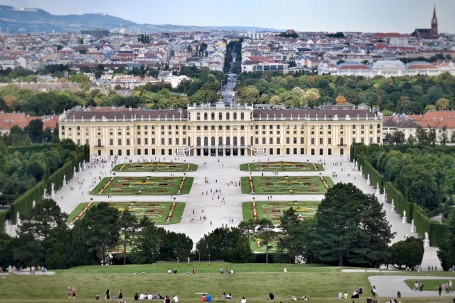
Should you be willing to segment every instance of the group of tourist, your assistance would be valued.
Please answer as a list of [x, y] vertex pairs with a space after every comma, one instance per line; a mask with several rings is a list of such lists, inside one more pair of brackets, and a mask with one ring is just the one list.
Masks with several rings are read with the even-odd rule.
[[442, 293], [442, 292], [449, 293], [452, 291], [453, 283], [452, 285], [452, 280], [450, 280], [438, 286], [438, 291], [440, 297]]
[[[138, 294], [139, 293], [135, 293], [134, 298], [134, 300], [155, 300], [159, 299], [163, 300], [164, 303], [171, 303], [171, 300], [169, 296], [164, 296], [164, 297], [160, 294], [154, 293], [150, 293], [145, 292]], [[172, 301], [173, 303], [177, 303], [180, 301], [179, 300], [177, 295], [174, 295], [172, 299]]]

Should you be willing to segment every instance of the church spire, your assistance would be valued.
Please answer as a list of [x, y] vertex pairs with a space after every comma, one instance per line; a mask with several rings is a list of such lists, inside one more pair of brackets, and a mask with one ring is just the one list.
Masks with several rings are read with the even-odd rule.
[[432, 16], [431, 27], [431, 35], [433, 36], [437, 36], [438, 34], [438, 24], [436, 14], [435, 6], [434, 5], [433, 18]]

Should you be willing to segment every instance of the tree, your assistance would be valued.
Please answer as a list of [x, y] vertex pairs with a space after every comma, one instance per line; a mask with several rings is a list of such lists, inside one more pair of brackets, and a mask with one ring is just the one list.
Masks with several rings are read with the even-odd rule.
[[311, 219], [301, 220], [294, 209], [292, 207], [283, 212], [283, 216], [280, 218], [281, 222], [280, 227], [283, 231], [278, 242], [278, 251], [287, 254], [290, 262], [294, 263], [297, 256], [303, 256], [307, 260], [309, 259], [310, 247], [309, 248], [310, 238], [310, 234], [314, 220]]
[[14, 263], [13, 248], [14, 239], [5, 233], [0, 233], [0, 268], [5, 268]]
[[14, 257], [18, 264], [27, 265], [32, 265], [41, 264], [47, 267], [54, 268], [59, 268], [69, 267], [72, 261], [70, 246], [65, 246], [63, 250], [65, 260], [56, 260], [57, 255], [53, 254], [57, 245], [71, 245], [68, 241], [58, 244], [57, 238], [68, 237], [69, 233], [66, 223], [66, 214], [62, 213], [56, 202], [48, 199], [44, 199], [36, 204], [31, 213], [24, 217], [18, 232], [18, 239], [14, 246]]
[[238, 227], [244, 233], [246, 233], [249, 243], [251, 240], [250, 235], [254, 232], [255, 228], [255, 223], [251, 217], [248, 221], [241, 221]]
[[75, 241], [75, 248], [80, 254], [81, 259], [86, 260], [85, 262], [96, 263], [100, 261], [104, 264], [107, 264], [107, 253], [117, 245], [119, 241], [120, 228], [119, 221], [120, 214], [118, 209], [111, 207], [106, 203], [102, 202], [88, 209], [84, 217], [76, 222], [73, 230]]
[[407, 143], [412, 146], [413, 145], [416, 143], [417, 139], [411, 134], [410, 134], [407, 140]]
[[450, 101], [448, 99], [444, 98], [441, 98], [436, 101], [435, 106], [437, 110], [448, 110], [450, 105]]
[[445, 125], [442, 129], [442, 133], [439, 138], [439, 141], [442, 143], [440, 144], [446, 145], [448, 141], [447, 127]]
[[424, 252], [423, 243], [422, 239], [418, 239], [414, 237], [410, 237], [405, 240], [394, 243], [390, 248], [390, 256], [389, 263], [398, 265], [400, 269], [403, 265], [407, 268], [414, 269], [415, 266], [421, 264], [422, 262]]
[[227, 262], [238, 262], [236, 263], [249, 262], [252, 260], [252, 253], [250, 248], [250, 244], [246, 235], [238, 228], [233, 227], [229, 228], [218, 228], [203, 237], [196, 245], [196, 249], [202, 258], [213, 260], [223, 260]]
[[384, 210], [374, 195], [365, 194], [351, 183], [346, 184], [338, 183], [328, 191], [319, 206], [315, 216], [315, 224], [313, 232], [313, 238], [310, 244], [316, 260], [323, 263], [336, 264], [340, 266], [346, 263], [360, 265], [376, 266], [384, 261], [388, 245], [393, 235], [386, 219]]
[[442, 192], [437, 177], [433, 175], [428, 166], [412, 163], [402, 166], [401, 170], [395, 181], [397, 187], [404, 195], [407, 200], [415, 203], [428, 210], [432, 210], [436, 208], [442, 200]]
[[43, 139], [44, 135], [43, 130], [43, 121], [39, 119], [35, 119], [35, 120], [30, 121], [29, 125], [24, 128], [24, 131], [29, 135], [32, 142], [35, 143], [41, 143]]
[[193, 245], [193, 241], [186, 235], [182, 233], [177, 233], [170, 231], [165, 230], [165, 229], [160, 227], [158, 228], [160, 239], [159, 256], [161, 260], [174, 260], [178, 257], [181, 258], [190, 256]]
[[448, 228], [446, 234], [446, 238], [442, 245], [441, 244], [437, 253], [439, 259], [444, 270], [448, 270], [451, 267], [455, 265], [455, 213], [453, 210], [449, 217]]
[[126, 264], [127, 246], [127, 245], [131, 244], [132, 236], [135, 233], [137, 220], [136, 216], [130, 212], [128, 208], [125, 208], [122, 212], [119, 219], [119, 223], [123, 247], [123, 262], [124, 266]]
[[431, 128], [429, 128], [428, 135], [428, 139], [429, 143], [433, 146], [435, 146], [436, 142], [436, 130]]
[[401, 131], [395, 131], [393, 135], [393, 141], [396, 145], [400, 145], [404, 143], [405, 141], [405, 134]]
[[418, 125], [416, 129], [416, 137], [419, 143], [420, 144], [425, 145], [423, 144], [428, 144], [428, 135], [426, 131], [419, 125]]
[[346, 104], [347, 102], [346, 98], [344, 96], [340, 95], [336, 97], [336, 101], [335, 99], [337, 105], [339, 105]]
[[146, 216], [140, 222], [138, 226], [138, 230], [134, 238], [134, 244], [132, 250], [132, 259], [137, 263], [147, 264], [156, 262], [159, 258], [160, 238], [159, 234], [158, 229]]
[[386, 144], [394, 144], [394, 134], [388, 133], [385, 135], [384, 142]]
[[269, 245], [271, 241], [275, 239], [277, 234], [274, 230], [274, 226], [270, 219], [262, 218], [257, 222], [256, 233], [257, 237], [264, 243], [266, 251], [266, 263], [268, 263], [268, 255], [270, 246]]
[[239, 92], [239, 98], [240, 102], [250, 104], [256, 103], [259, 98], [259, 90], [254, 86], [250, 85], [250, 86], [243, 87]]

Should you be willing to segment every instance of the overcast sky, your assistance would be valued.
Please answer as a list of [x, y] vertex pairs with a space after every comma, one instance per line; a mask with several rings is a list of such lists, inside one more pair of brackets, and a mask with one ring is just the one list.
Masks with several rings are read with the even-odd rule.
[[33, 7], [43, 9], [53, 14], [61, 15], [91, 13], [105, 13], [139, 23], [217, 26], [253, 26], [266, 28], [293, 29], [300, 31], [346, 31], [411, 33], [415, 28], [430, 28], [433, 6], [435, 4], [438, 20], [439, 32], [455, 33], [455, 0], [299, 0], [97, 0], [0, 0], [0, 4], [10, 5], [17, 7]]

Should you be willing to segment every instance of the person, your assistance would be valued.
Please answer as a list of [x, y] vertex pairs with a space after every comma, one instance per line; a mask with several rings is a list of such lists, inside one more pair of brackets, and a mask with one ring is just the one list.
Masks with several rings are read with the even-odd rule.
[[179, 301], [178, 296], [174, 294], [173, 298], [173, 302], [176, 303], [180, 302]]
[[207, 301], [206, 296], [204, 293], [201, 298], [202, 303], [203, 302], [206, 302]]
[[344, 299], [348, 299], [349, 297], [348, 293], [345, 291], [343, 295], [343, 297]]
[[242, 297], [241, 301], [239, 302], [242, 303], [246, 303], [247, 302], [245, 298], [246, 297]]
[[134, 300], [139, 300], [139, 297], [138, 293], [135, 293], [134, 298]]
[[106, 303], [110, 303], [110, 291], [108, 288], [106, 291], [106, 297], [105, 295]]
[[422, 291], [424, 286], [422, 281], [420, 281], [419, 288], [420, 291]]
[[417, 291], [419, 288], [419, 283], [416, 281], [415, 280], [414, 289], [415, 290]]
[[76, 294], [76, 289], [74, 286], [72, 289], [72, 299], [75, 300], [76, 298], [77, 292]]
[[100, 298], [99, 294], [97, 293], [95, 297], [95, 301], [96, 299], [98, 301]]
[[399, 291], [397, 291], [397, 298], [401, 298], [401, 292]]
[[71, 299], [72, 295], [72, 291], [70, 286], [68, 286], [67, 292], [67, 296], [69, 300]]
[[284, 269], [284, 273], [286, 273], [287, 272], [287, 268], [285, 267]]
[[343, 296], [342, 292], [339, 292], [337, 297], [338, 299], [342, 299], [343, 297]]
[[376, 290], [375, 286], [373, 286], [371, 291], [374, 298], [375, 296], [376, 298]]
[[123, 303], [123, 294], [121, 289], [120, 288], [118, 295], [118, 297], [119, 303]]
[[272, 291], [270, 294], [269, 292], [269, 298], [267, 299], [271, 300], [274, 300], [274, 295]]
[[164, 303], [170, 303], [171, 301], [169, 297], [169, 296], [166, 295], [164, 301]]
[[441, 296], [442, 290], [443, 288], [441, 284], [440, 286], [439, 284], [438, 289], [439, 296]]

